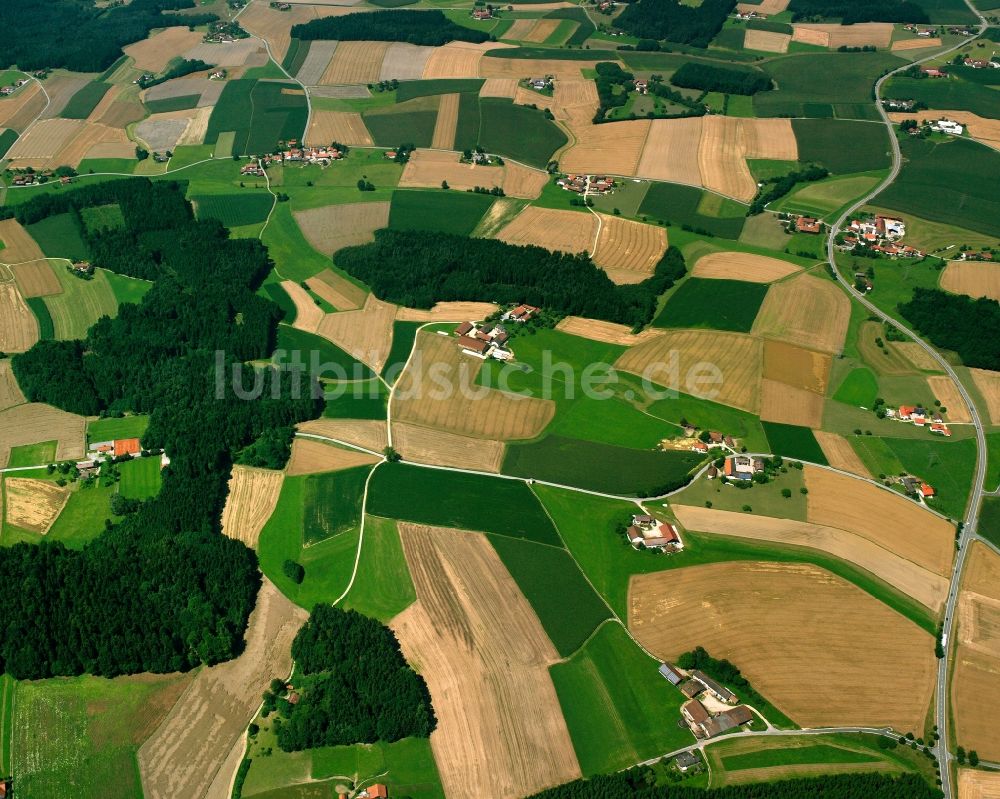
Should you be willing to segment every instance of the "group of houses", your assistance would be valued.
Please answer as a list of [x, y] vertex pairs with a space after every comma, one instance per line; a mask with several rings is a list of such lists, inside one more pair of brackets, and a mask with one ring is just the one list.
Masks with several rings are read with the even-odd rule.
[[926, 500], [936, 496], [936, 491], [932, 486], [913, 476], [904, 476], [900, 479], [900, 483], [908, 495], [918, 497], [922, 500]]
[[458, 345], [464, 354], [484, 360], [488, 358], [504, 361], [510, 361], [513, 357], [513, 353], [507, 346], [510, 336], [504, 327], [498, 324], [488, 323], [479, 323], [469, 321], [461, 323], [452, 331], [457, 338]]
[[706, 475], [708, 479], [714, 479], [721, 476], [731, 480], [753, 481], [754, 475], [765, 472], [766, 466], [763, 459], [744, 455], [735, 455], [725, 459], [724, 465], [720, 471], [713, 463], [708, 469]]
[[292, 7], [290, 3], [286, 2], [278, 2], [277, 0], [273, 0], [269, 3], [269, 7], [281, 11], [291, 11]]
[[[736, 443], [733, 438], [718, 431], [708, 431], [703, 433], [692, 442], [690, 446], [691, 451], [706, 454], [713, 448], [722, 447], [732, 450], [735, 448]], [[685, 428], [685, 434], [689, 437], [693, 437], [696, 431], [692, 428]]]
[[101, 464], [106, 460], [127, 456], [135, 457], [141, 454], [141, 446], [139, 438], [120, 439], [91, 442], [88, 447], [86, 459], [76, 462], [76, 467], [83, 478], [94, 476], [100, 471]]
[[556, 184], [564, 190], [583, 195], [596, 194], [607, 194], [613, 192], [616, 186], [615, 180], [610, 177], [601, 175], [569, 174], [557, 180]]
[[974, 261], [980, 261], [989, 262], [994, 260], [994, 256], [992, 251], [988, 250], [979, 251], [963, 250], [956, 256], [955, 260]]
[[553, 90], [553, 76], [549, 75], [542, 77], [533, 77], [529, 78], [524, 81], [528, 88], [530, 88], [540, 92]]
[[919, 427], [925, 427], [932, 433], [946, 437], [951, 437], [951, 432], [941, 416], [937, 414], [930, 414], [924, 407], [903, 405], [896, 408], [885, 408], [886, 418], [903, 422], [908, 422]]
[[636, 549], [642, 549], [657, 550], [663, 552], [675, 552], [683, 550], [684, 546], [676, 526], [668, 522], [663, 522], [650, 515], [644, 514], [637, 514], [632, 516], [632, 523], [626, 530], [626, 536], [630, 544]]
[[28, 79], [21, 78], [16, 80], [11, 84], [0, 87], [0, 96], [8, 96], [13, 94], [20, 88], [28, 83]]
[[844, 234], [840, 247], [845, 250], [852, 250], [860, 246], [890, 257], [919, 258], [925, 256], [925, 252], [899, 241], [905, 235], [906, 227], [902, 220], [876, 214], [875, 218], [852, 219], [848, 227], [849, 232]]
[[484, 21], [485, 20], [490, 20], [494, 18], [494, 8], [489, 5], [473, 9], [471, 15], [474, 20]]
[[928, 38], [934, 36], [936, 32], [934, 28], [920, 28], [915, 24], [908, 24], [903, 26], [903, 30], [916, 33], [916, 35], [922, 38]]
[[343, 151], [335, 147], [298, 147], [295, 141], [289, 143], [289, 147], [276, 153], [260, 156], [250, 156], [250, 162], [241, 167], [240, 175], [263, 177], [267, 167], [273, 164], [281, 165], [287, 163], [310, 164], [319, 165], [323, 167], [329, 166], [334, 161], [342, 160], [346, 155]]
[[[699, 739], [711, 738], [752, 722], [754, 717], [749, 708], [738, 704], [738, 697], [730, 690], [699, 670], [692, 670], [686, 675], [676, 667], [664, 661], [659, 668], [659, 673], [672, 685], [678, 688], [687, 700], [681, 708], [681, 715], [691, 731]], [[706, 704], [724, 705], [725, 707], [714, 712], [710, 711]], [[707, 695], [705, 702], [700, 701], [699, 697]]]
[[964, 66], [974, 69], [979, 69], [1000, 68], [1000, 63], [997, 62], [990, 59], [976, 59], [967, 57], [962, 62]]
[[767, 19], [767, 15], [753, 10], [738, 10], [735, 15], [736, 19], [745, 21], [753, 19], [760, 20]]

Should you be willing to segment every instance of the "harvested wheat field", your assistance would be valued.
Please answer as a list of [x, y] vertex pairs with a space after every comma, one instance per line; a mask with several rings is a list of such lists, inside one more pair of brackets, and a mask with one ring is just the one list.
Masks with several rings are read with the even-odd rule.
[[960, 261], [951, 261], [941, 275], [941, 289], [958, 294], [964, 294], [974, 298], [985, 297], [995, 300], [1000, 301], [1000, 264], [982, 262]]
[[118, 99], [125, 91], [125, 87], [121, 85], [112, 85], [105, 93], [87, 117], [87, 121], [97, 123], [110, 124], [104, 120]]
[[241, 541], [249, 548], [256, 549], [260, 532], [270, 517], [276, 505], [284, 479], [284, 472], [236, 465], [232, 469], [226, 501], [221, 518], [222, 532], [228, 537]]
[[568, 79], [559, 81], [554, 86], [553, 99], [557, 107], [564, 108], [583, 106], [595, 111], [599, 103], [595, 82], [591, 80], [576, 80]]
[[742, 127], [737, 119], [718, 116], [704, 117], [697, 161], [700, 172], [702, 185], [707, 189], [747, 202], [756, 195], [757, 187], [746, 162], [747, 150]]
[[946, 375], [927, 377], [927, 384], [935, 399], [940, 401], [942, 407], [947, 409], [947, 420], [954, 423], [971, 423], [971, 417], [968, 409], [954, 381]]
[[503, 187], [506, 195], [510, 197], [532, 199], [538, 198], [548, 179], [547, 175], [544, 171], [514, 162], [508, 161], [504, 164], [505, 175]]
[[314, 6], [295, 5], [288, 11], [281, 11], [271, 8], [265, 3], [249, 3], [240, 14], [239, 21], [242, 27], [249, 32], [265, 40], [268, 44], [276, 62], [281, 63], [287, 53], [291, 39], [290, 30], [293, 25], [306, 23], [322, 16], [328, 16], [327, 9], [321, 9]]
[[417, 425], [395, 422], [393, 426], [393, 445], [406, 461], [459, 468], [485, 472], [500, 473], [506, 446], [502, 441], [490, 440], [454, 434]]
[[960, 768], [958, 772], [958, 799], [1000, 799], [1000, 773], [975, 770], [968, 768]]
[[[16, 264], [44, 259], [45, 255], [29, 233], [20, 224], [15, 218], [0, 220], [0, 240], [5, 245], [0, 251], [0, 261], [9, 264]], [[19, 276], [15, 271], [15, 277]], [[28, 296], [39, 296], [33, 294]]]
[[885, 342], [888, 349], [895, 350], [903, 356], [915, 369], [923, 371], [941, 371], [941, 367], [931, 354], [926, 351], [920, 344], [910, 341], [905, 342]]
[[752, 29], [746, 29], [743, 47], [748, 50], [777, 53], [783, 53], [787, 51], [792, 38], [790, 34]]
[[374, 240], [374, 231], [388, 226], [390, 202], [379, 202], [338, 204], [294, 212], [294, 216], [305, 237], [316, 250], [325, 255], [329, 255], [347, 246], [363, 244]]
[[325, 71], [319, 81], [320, 85], [365, 84], [376, 82], [380, 79], [382, 61], [389, 46], [389, 42], [359, 41], [342, 41], [338, 45]]
[[293, 442], [291, 457], [286, 467], [286, 473], [290, 476], [339, 471], [359, 466], [371, 465], [381, 461], [380, 457], [356, 450], [341, 447], [314, 439], [296, 437]]
[[133, 59], [135, 68], [146, 72], [157, 73], [164, 71], [169, 62], [183, 52], [202, 42], [203, 34], [189, 29], [183, 26], [175, 26], [158, 31], [148, 38], [123, 48], [124, 53]]
[[313, 297], [295, 281], [285, 280], [280, 284], [292, 300], [296, 310], [296, 316], [292, 326], [301, 330], [312, 333], [316, 332], [325, 315], [324, 311], [319, 307]]
[[618, 369], [645, 377], [655, 383], [694, 396], [712, 400], [752, 412], [757, 412], [762, 368], [762, 345], [760, 341], [744, 334], [702, 330], [665, 331], [665, 332], [631, 348], [620, 356], [614, 365]]
[[642, 177], [696, 186], [702, 186], [702, 175], [698, 157], [703, 127], [703, 117], [652, 120], [635, 174]]
[[775, 422], [817, 428], [821, 426], [824, 404], [823, 396], [806, 390], [773, 380], [764, 378], [761, 384], [761, 394], [759, 414], [762, 421]]
[[314, 109], [311, 116], [307, 136], [309, 143], [317, 145], [328, 145], [335, 140], [345, 144], [363, 146], [373, 144], [371, 136], [360, 114], [353, 112], [343, 112], [320, 110]]
[[61, 487], [50, 481], [24, 478], [8, 477], [4, 480], [5, 504], [5, 517], [7, 523], [29, 531], [41, 534], [46, 534], [68, 500], [70, 493], [69, 489]]
[[0, 282], [0, 352], [11, 353], [20, 353], [30, 348], [39, 339], [39, 326], [36, 318], [26, 303], [14, 281]]
[[320, 418], [301, 423], [296, 427], [300, 432], [331, 439], [365, 449], [375, 453], [381, 453], [388, 444], [386, 421], [373, 420], [353, 420]]
[[754, 11], [758, 14], [769, 16], [781, 13], [786, 10], [790, 0], [764, 0], [760, 4], [742, 3], [737, 6], [738, 11], [745, 14]]
[[780, 341], [769, 340], [764, 343], [764, 358], [763, 377], [781, 382], [794, 387], [807, 390], [822, 396], [826, 394], [832, 360], [829, 355], [806, 349]]
[[435, 47], [411, 45], [407, 43], [397, 42], [390, 44], [386, 51], [381, 65], [380, 80], [418, 80], [422, 78], [427, 61], [435, 51]]
[[793, 25], [794, 31], [792, 41], [837, 49], [842, 46], [855, 47], [871, 45], [883, 50], [889, 47], [893, 29], [892, 23], [884, 23], [870, 22], [847, 25], [810, 23], [797, 23]]
[[920, 49], [941, 47], [942, 43], [941, 39], [937, 37], [929, 37], [925, 38], [915, 38], [898, 40], [893, 42], [891, 46], [891, 51], [906, 51]]
[[129, 140], [125, 130], [87, 122], [80, 133], [76, 134], [57, 154], [50, 162], [51, 166], [66, 164], [76, 167], [85, 158], [135, 158], [135, 143]]
[[856, 534], [837, 527], [738, 512], [675, 504], [671, 506], [680, 522], [688, 529], [703, 532], [809, 548], [824, 552], [860, 567], [935, 612], [939, 609], [947, 597], [948, 581], [945, 577], [935, 574]]
[[296, 80], [306, 86], [317, 86], [336, 50], [339, 42], [331, 41], [316, 40], [311, 42], [307, 54], [295, 76]]
[[450, 150], [454, 147], [459, 106], [460, 94], [456, 93], [449, 93], [441, 96], [439, 101], [436, 120], [432, 138], [432, 148]]
[[522, 18], [520, 19], [515, 19], [512, 24], [503, 35], [503, 38], [516, 41], [524, 40], [539, 20], [536, 18]]
[[[583, 80], [582, 70], [594, 68], [599, 59], [588, 61], [576, 61], [540, 59], [521, 59], [499, 58], [486, 54], [479, 63], [480, 76], [484, 78], [501, 77], [513, 77], [519, 79], [534, 75], [551, 75], [556, 80]], [[488, 49], [497, 49], [497, 45], [493, 44]]]
[[451, 42], [441, 47], [435, 48], [425, 64], [422, 79], [454, 78], [475, 78], [480, 77], [480, 62], [486, 49], [465, 43]]
[[650, 328], [636, 334], [628, 326], [605, 321], [575, 316], [566, 316], [556, 325], [556, 329], [565, 333], [578, 336], [592, 340], [627, 346], [632, 346], [646, 342], [664, 335], [663, 331]]
[[56, 156], [70, 140], [81, 134], [86, 124], [83, 120], [54, 119], [42, 119], [37, 123], [11, 147], [6, 156], [8, 160], [22, 162], [31, 162], [27, 165], [34, 166], [36, 161], [42, 168], [47, 164], [48, 160]]
[[24, 403], [26, 400], [17, 383], [16, 379], [13, 374], [9, 359], [0, 359], [0, 412], [12, 407]]
[[571, 131], [577, 141], [564, 151], [560, 159], [560, 168], [568, 172], [610, 173], [617, 175], [637, 175], [637, 169], [651, 125], [650, 120], [632, 120], [600, 124], [573, 125]]
[[[49, 261], [45, 260], [38, 260], [29, 262], [17, 264], [10, 267], [22, 296], [28, 298], [56, 295], [62, 292], [62, 286]], [[63, 268], [61, 264], [58, 268]]]
[[813, 433], [831, 467], [852, 473], [864, 478], [872, 478], [871, 474], [865, 466], [847, 439], [835, 433], [814, 429]]
[[[476, 378], [482, 366], [481, 360], [462, 354], [455, 338], [421, 330], [417, 336], [413, 358], [397, 382], [391, 408], [393, 419], [473, 437], [498, 440], [529, 439], [538, 436], [555, 415], [555, 401], [524, 397], [476, 386]], [[439, 387], [440, 379], [447, 383], [446, 390]], [[439, 379], [432, 379], [431, 374], [440, 375]]]
[[78, 459], [85, 454], [85, 417], [68, 413], [43, 403], [25, 403], [0, 412], [0, 468], [6, 467], [9, 456], [9, 451], [13, 447], [53, 440], [57, 441], [55, 461]]
[[818, 27], [813, 25], [807, 26], [799, 24], [793, 26], [792, 42], [822, 47], [830, 47], [830, 35], [828, 31], [815, 29]]
[[261, 54], [267, 55], [261, 42], [255, 38], [246, 38], [224, 44], [218, 43], [200, 42], [183, 53], [184, 57], [190, 60], [199, 60], [217, 67], [222, 67], [230, 69], [246, 65], [260, 66]]
[[758, 283], [770, 283], [800, 272], [801, 268], [789, 262], [775, 258], [747, 253], [726, 251], [710, 253], [701, 257], [697, 260], [691, 273], [694, 277], [714, 279], [730, 279]]
[[1000, 425], [1000, 372], [971, 368], [969, 371], [977, 388], [986, 404], [987, 412], [992, 424]]
[[185, 131], [178, 140], [177, 145], [192, 144], [199, 144], [203, 143], [207, 132], [208, 125], [213, 109], [212, 107], [199, 107], [194, 115]]
[[768, 291], [754, 324], [753, 334], [781, 340], [808, 348], [835, 354], [841, 351], [846, 335], [850, 317], [850, 300], [838, 286], [828, 280], [805, 274], [773, 285]]
[[246, 650], [235, 660], [202, 669], [155, 732], [139, 749], [138, 760], [144, 796], [150, 799], [172, 799], [177, 796], [203, 797], [258, 708], [263, 693], [272, 679], [290, 674], [292, 666], [290, 650], [292, 640], [307, 618], [309, 613], [290, 602], [265, 576], [246, 630]]
[[530, 199], [538, 197], [547, 182], [547, 176], [545, 172], [508, 161], [502, 166], [485, 166], [460, 163], [460, 153], [417, 150], [412, 154], [403, 171], [399, 184], [400, 188], [439, 188], [442, 180], [446, 180], [452, 189], [463, 191], [480, 186], [503, 188], [506, 196]]
[[479, 97], [492, 97], [513, 99], [518, 87], [518, 81], [514, 78], [490, 78], [485, 80], [479, 92]]
[[559, 658], [536, 616], [485, 535], [399, 523], [399, 531], [418, 600], [391, 622], [406, 657], [426, 679], [439, 724], [430, 739], [445, 796], [485, 796], [512, 799], [582, 776], [547, 666]]
[[637, 284], [651, 276], [667, 248], [667, 232], [662, 227], [633, 221], [610, 215], [598, 214], [600, 228], [593, 257], [594, 263], [602, 268], [616, 284]]
[[312, 291], [335, 307], [338, 311], [355, 310], [363, 306], [367, 297], [367, 292], [363, 289], [329, 269], [328, 269], [307, 280], [307, 284]]
[[631, 577], [629, 627], [643, 646], [660, 658], [669, 659], [698, 646], [737, 665], [752, 685], [788, 716], [803, 726], [834, 726], [852, 724], [892, 727], [898, 731], [921, 728], [931, 699], [937, 665], [931, 635], [857, 587], [823, 569], [811, 565], [741, 561], [703, 565]]
[[45, 104], [45, 97], [37, 81], [33, 81], [26, 87], [17, 92], [14, 96], [0, 99], [0, 127], [5, 127], [13, 129], [18, 132], [23, 132], [24, 128], [40, 113]]
[[397, 306], [379, 300], [369, 294], [362, 309], [324, 315], [316, 333], [326, 338], [378, 373], [383, 369], [391, 347], [393, 324]]
[[465, 301], [446, 301], [437, 303], [430, 309], [418, 309], [403, 307], [398, 308], [395, 320], [402, 321], [433, 322], [458, 322], [484, 319], [497, 311], [499, 307], [492, 303]]
[[583, 212], [527, 206], [513, 221], [500, 231], [496, 238], [512, 245], [534, 245], [553, 251], [572, 253], [590, 252], [594, 244], [597, 225], [597, 216]]
[[807, 520], [813, 523], [839, 527], [855, 533], [936, 574], [949, 577], [955, 552], [954, 541], [955, 530], [952, 524], [891, 490], [820, 467], [806, 465], [804, 470], [806, 486], [809, 490]]

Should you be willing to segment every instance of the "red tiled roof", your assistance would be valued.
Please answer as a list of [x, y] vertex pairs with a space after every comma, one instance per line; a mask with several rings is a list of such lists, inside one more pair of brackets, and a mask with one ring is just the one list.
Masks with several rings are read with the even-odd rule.
[[462, 336], [457, 340], [461, 347], [480, 354], [484, 353], [490, 348], [490, 342], [482, 341], [466, 336]]

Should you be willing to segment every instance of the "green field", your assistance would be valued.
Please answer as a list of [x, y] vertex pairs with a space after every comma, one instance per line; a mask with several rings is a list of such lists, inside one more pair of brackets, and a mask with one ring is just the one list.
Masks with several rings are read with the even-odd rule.
[[89, 255], [86, 245], [81, 237], [72, 215], [68, 212], [49, 216], [38, 222], [26, 226], [26, 229], [47, 257], [54, 257], [78, 260], [86, 259]]
[[162, 480], [161, 473], [160, 457], [155, 456], [139, 457], [119, 465], [121, 477], [119, 488], [120, 493], [127, 498], [144, 499], [154, 496], [159, 492]]
[[304, 41], [294, 37], [293, 36], [290, 40], [288, 49], [281, 65], [290, 75], [295, 76], [301, 68], [308, 54], [311, 44], [309, 40]]
[[945, 79], [921, 79], [901, 77], [894, 77], [886, 86], [882, 96], [888, 99], [913, 99], [926, 104], [930, 109], [964, 110], [973, 112], [981, 116], [995, 119], [1000, 118], [1000, 93], [988, 86], [963, 80], [956, 77]]
[[371, 470], [368, 465], [332, 472], [308, 475], [304, 478], [303, 499], [303, 525], [302, 534], [305, 545], [309, 546], [357, 527], [361, 520], [362, 498], [365, 483]]
[[152, 114], [185, 110], [196, 108], [201, 96], [199, 94], [176, 97], [159, 99], [160, 100], [145, 100], [146, 109]]
[[770, 443], [772, 453], [788, 458], [797, 458], [826, 466], [827, 461], [813, 433], [810, 428], [772, 422], [762, 422], [765, 432]]
[[105, 277], [118, 304], [131, 303], [138, 303], [152, 287], [152, 282], [106, 271]]
[[222, 132], [233, 131], [235, 135], [232, 153], [238, 155], [255, 154], [273, 151], [279, 141], [293, 138], [301, 140], [308, 114], [304, 94], [284, 94], [283, 89], [302, 92], [298, 84], [259, 81], [255, 79], [237, 79], [228, 81], [210, 117], [204, 144], [216, 145]]
[[92, 81], [85, 85], [72, 96], [63, 109], [59, 116], [66, 119], [86, 119], [111, 87], [111, 84], [98, 81]]
[[551, 522], [527, 485], [522, 481], [460, 472], [452, 472], [400, 464], [388, 464], [377, 469], [369, 487], [368, 512], [373, 515], [425, 524], [494, 533], [558, 546], [560, 542]]
[[395, 321], [393, 325], [392, 343], [383, 373], [390, 382], [394, 382], [397, 378], [412, 351], [417, 331], [422, 324], [418, 322]]
[[745, 221], [746, 207], [732, 200], [721, 198], [718, 210], [704, 203], [709, 193], [692, 187], [666, 183], [655, 183], [650, 186], [637, 211], [642, 218], [685, 227], [698, 231], [705, 231], [710, 235], [734, 240], [739, 238]]
[[358, 779], [369, 782], [376, 777], [388, 787], [389, 795], [395, 797], [412, 796], [421, 799], [444, 799], [437, 769], [428, 739], [406, 738], [390, 744], [382, 743], [344, 747], [325, 747], [312, 750], [312, 778], [319, 779], [343, 775], [349, 776], [358, 775]]
[[10, 148], [19, 137], [18, 133], [16, 131], [9, 129], [0, 129], [0, 159], [4, 156]]
[[670, 297], [663, 309], [653, 322], [653, 327], [670, 328], [708, 328], [727, 331], [750, 332], [768, 288], [767, 284], [753, 283], [735, 280], [688, 278]]
[[[293, 364], [300, 363], [316, 377], [343, 379], [364, 380], [374, 377], [373, 372], [366, 366], [326, 339], [314, 334], [294, 328], [283, 323], [278, 325], [277, 348], [274, 359], [278, 363]], [[283, 357], [276, 357], [283, 350]]]
[[120, 418], [109, 418], [92, 421], [87, 424], [87, 434], [89, 441], [100, 441], [124, 438], [141, 438], [149, 424], [149, 416], [143, 415], [133, 415]]
[[44, 465], [54, 461], [57, 447], [57, 441], [53, 440], [33, 444], [11, 447], [6, 467], [13, 468]]
[[851, 371], [844, 379], [833, 394], [833, 399], [850, 405], [871, 408], [878, 395], [879, 385], [875, 376], [868, 368], [860, 367]]
[[6, 674], [0, 674], [0, 774], [7, 775], [12, 773], [11, 763], [12, 759], [12, 751], [11, 747], [14, 730], [14, 698], [17, 684], [14, 679]]
[[54, 329], [54, 338], [62, 340], [83, 339], [91, 325], [103, 316], [116, 316], [118, 305], [104, 270], [96, 270], [91, 279], [86, 280], [71, 274], [65, 267], [57, 266], [54, 270], [63, 288], [62, 293], [45, 297], [45, 304], [52, 318]]
[[193, 196], [189, 198], [195, 205], [198, 219], [215, 218], [225, 226], [230, 228], [263, 222], [267, 217], [274, 203], [274, 198], [267, 191], [255, 192], [248, 191], [240, 194], [210, 195]]
[[396, 101], [400, 103], [420, 97], [456, 93], [478, 93], [485, 80], [478, 78], [470, 78], [468, 79], [436, 79], [405, 81], [401, 83], [396, 91]]
[[[283, 314], [281, 321], [285, 323], [285, 326], [290, 326], [295, 321], [297, 313], [294, 303], [291, 298], [282, 286], [278, 283], [265, 283], [259, 291], [277, 305], [282, 310]], [[283, 327], [279, 325], [279, 336]]]
[[55, 338], [55, 330], [53, 320], [43, 297], [33, 297], [24, 299], [26, 303], [31, 310], [39, 324], [39, 338], [42, 340], [50, 340]]
[[451, 190], [398, 190], [393, 193], [390, 211], [389, 228], [399, 230], [424, 230], [466, 236], [470, 235], [495, 198], [489, 195]]
[[116, 203], [86, 207], [79, 210], [82, 222], [88, 233], [94, 233], [102, 229], [121, 229], [125, 223], [120, 205]]
[[80, 485], [73, 490], [67, 503], [45, 537], [48, 541], [60, 541], [70, 548], [78, 549], [104, 532], [106, 519], [113, 519], [110, 509], [110, 498], [116, 489], [114, 484], [106, 485], [99, 482], [91, 485]]
[[[962, 519], [968, 498], [975, 466], [976, 447], [973, 439], [953, 440], [945, 440], [927, 435], [927, 439], [899, 438], [881, 438], [894, 459], [880, 464], [880, 468], [872, 470], [874, 474], [898, 474], [899, 470], [893, 470], [884, 468], [898, 462], [905, 471], [919, 477], [932, 485], [937, 491], [937, 497], [927, 502], [931, 507], [953, 518]], [[859, 454], [869, 467], [865, 454], [859, 448]], [[866, 435], [863, 440], [868, 443]]]
[[978, 530], [979, 535], [991, 542], [995, 546], [1000, 547], [1000, 497], [985, 497], [983, 500], [980, 515]]
[[[489, 152], [497, 153], [528, 165], [544, 169], [553, 154], [567, 142], [565, 134], [539, 110], [515, 104], [510, 100], [501, 98], [477, 98], [479, 110], [479, 127], [474, 140], [459, 141], [459, 134], [463, 132], [462, 117], [466, 115], [460, 110], [459, 128], [456, 134], [456, 147], [468, 147], [477, 144]], [[462, 96], [462, 105], [466, 104], [467, 95]]]
[[885, 127], [881, 124], [847, 120], [793, 119], [792, 124], [798, 147], [799, 161], [823, 165], [834, 174], [844, 174], [888, 168], [891, 164], [890, 145]]
[[827, 744], [814, 744], [795, 747], [774, 748], [731, 755], [721, 755], [723, 767], [728, 771], [790, 765], [797, 765], [819, 763], [867, 763], [879, 760], [872, 754], [845, 749]]
[[[777, 473], [767, 484], [748, 483], [746, 488], [734, 490], [717, 479], [708, 480], [706, 476], [694, 481], [685, 489], [671, 498], [674, 503], [694, 506], [704, 506], [709, 502], [714, 509], [741, 513], [744, 505], [751, 505], [754, 516], [767, 516], [807, 521], [807, 497], [799, 491], [805, 484], [803, 470], [786, 467], [786, 471]], [[787, 498], [780, 493], [785, 489], [789, 489], [792, 495]]]
[[[880, 178], [874, 174], [863, 174], [828, 178], [820, 181], [800, 184], [789, 194], [768, 206], [769, 210], [782, 212], [801, 213], [821, 218], [834, 214], [845, 205], [865, 194], [878, 184]], [[799, 236], [809, 234], [798, 234], [779, 242], [790, 250], [800, 250], [798, 244]], [[821, 245], [824, 238], [820, 236], [812, 236], [811, 240]], [[821, 257], [819, 252], [815, 251], [817, 257]]]
[[387, 623], [416, 600], [416, 595], [409, 573], [396, 524], [393, 520], [371, 517], [366, 520], [365, 534], [355, 581], [343, 604], [344, 608], [352, 608]]
[[370, 133], [374, 142], [379, 146], [392, 147], [402, 144], [410, 144], [420, 147], [430, 147], [437, 117], [438, 98], [430, 96], [425, 96], [392, 106], [376, 108], [364, 114], [364, 122]]
[[339, 383], [333, 382], [325, 384], [324, 389], [326, 400], [323, 415], [327, 418], [358, 419], [385, 419], [387, 414], [387, 404], [388, 392], [381, 380], [374, 379], [363, 382]]

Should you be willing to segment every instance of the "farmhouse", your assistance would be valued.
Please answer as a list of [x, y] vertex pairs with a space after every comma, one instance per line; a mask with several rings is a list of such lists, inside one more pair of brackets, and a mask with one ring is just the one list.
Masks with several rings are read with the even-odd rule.
[[964, 130], [964, 126], [957, 122], [942, 117], [941, 119], [931, 122], [929, 126], [931, 130], [938, 132], [945, 133], [950, 135], [961, 136]]
[[692, 699], [681, 706], [681, 714], [697, 737], [704, 737], [702, 725], [710, 719], [710, 715], [703, 705], [696, 699]]
[[967, 67], [975, 69], [994, 68], [1000, 68], [1000, 64], [997, 63], [990, 60], [982, 59], [965, 58], [963, 64]]
[[723, 712], [704, 723], [702, 727], [705, 737], [713, 737], [744, 724], [750, 723], [754, 718], [751, 712], [746, 706], [741, 706]]
[[367, 788], [358, 795], [360, 797], [365, 797], [368, 799], [386, 799], [388, 796], [388, 792], [387, 788], [384, 784], [376, 783]]
[[484, 359], [491, 357], [497, 360], [505, 361], [513, 359], [513, 352], [506, 347], [510, 337], [506, 330], [502, 326], [489, 323], [479, 324], [470, 321], [461, 323], [453, 331], [463, 352], [470, 355]]
[[480, 20], [488, 20], [493, 18], [493, 8], [488, 6], [485, 8], [478, 8], [472, 11], [472, 15], [473, 19]]
[[677, 687], [683, 680], [683, 676], [670, 664], [666, 662], [662, 662], [658, 670], [659, 672], [668, 682]]
[[692, 679], [702, 684], [707, 691], [720, 701], [734, 706], [738, 700], [736, 695], [728, 689], [709, 677], [699, 670], [693, 670], [690, 675]]
[[679, 686], [679, 689], [684, 696], [689, 699], [693, 699], [705, 691], [704, 686], [695, 680], [691, 679]]
[[681, 773], [685, 773], [692, 768], [700, 765], [701, 761], [695, 753], [689, 750], [681, 753], [675, 757], [674, 761], [678, 769]]
[[752, 480], [754, 475], [764, 471], [764, 463], [762, 459], [758, 458], [752, 458], [748, 456], [734, 456], [726, 459], [724, 469], [724, 475], [728, 478], [747, 481]]
[[951, 435], [950, 429], [943, 422], [935, 421], [930, 426], [931, 433], [937, 434], [946, 437], [950, 437]]
[[948, 78], [948, 73], [937, 68], [921, 67], [921, 72], [926, 76], [930, 78]]
[[796, 219], [795, 227], [797, 232], [812, 234], [818, 234], [822, 232], [822, 223], [816, 218], [801, 216]]
[[648, 90], [648, 81], [641, 79], [637, 79], [634, 83], [636, 91], [641, 95], [647, 94]]
[[936, 490], [930, 485], [925, 483], [921, 483], [917, 490], [917, 492], [921, 498], [926, 499], [936, 496]]
[[524, 304], [520, 304], [505, 313], [501, 318], [505, 321], [511, 321], [519, 323], [527, 322], [541, 310], [534, 306]]
[[670, 523], [662, 522], [650, 515], [634, 515], [631, 526], [627, 528], [626, 534], [629, 541], [635, 549], [657, 549], [663, 551], [680, 551], [683, 547], [677, 528]]

